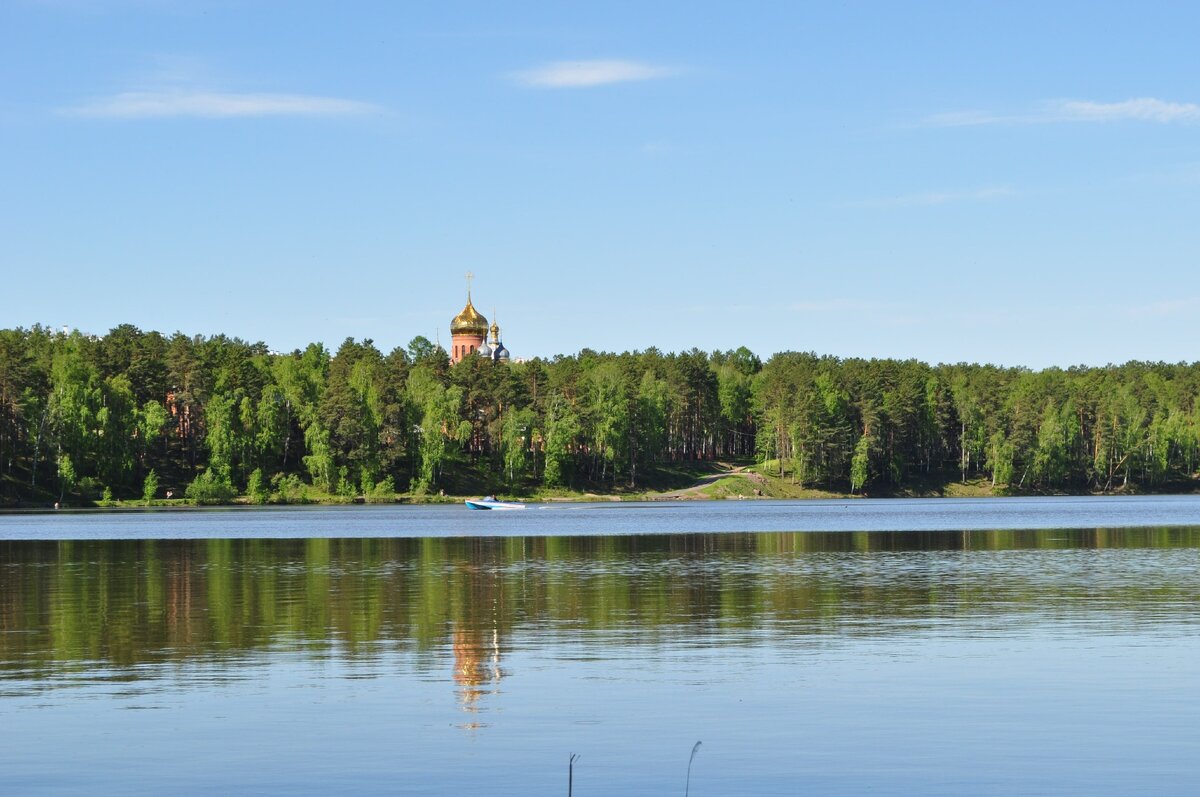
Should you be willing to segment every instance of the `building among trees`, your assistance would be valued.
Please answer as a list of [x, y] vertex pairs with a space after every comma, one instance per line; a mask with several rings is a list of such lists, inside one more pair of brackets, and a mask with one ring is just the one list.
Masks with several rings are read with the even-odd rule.
[[511, 356], [500, 340], [500, 328], [494, 319], [489, 328], [487, 319], [474, 308], [471, 298], [469, 282], [472, 275], [468, 274], [468, 292], [467, 303], [463, 310], [453, 318], [450, 325], [451, 335], [451, 362], [457, 364], [467, 357], [475, 355], [488, 358], [496, 362], [508, 362]]

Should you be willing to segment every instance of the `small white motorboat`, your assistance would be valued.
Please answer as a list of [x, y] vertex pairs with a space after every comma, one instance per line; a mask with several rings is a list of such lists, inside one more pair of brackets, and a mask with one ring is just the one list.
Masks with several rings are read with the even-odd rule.
[[510, 502], [498, 501], [492, 496], [488, 496], [481, 499], [469, 499], [465, 501], [466, 507], [471, 510], [522, 510], [526, 508], [525, 504]]

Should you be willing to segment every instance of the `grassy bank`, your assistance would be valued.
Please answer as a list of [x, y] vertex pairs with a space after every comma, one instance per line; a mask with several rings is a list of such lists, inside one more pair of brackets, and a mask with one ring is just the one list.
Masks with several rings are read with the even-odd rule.
[[[78, 498], [62, 502], [65, 507], [126, 509], [187, 507], [208, 505], [245, 506], [348, 505], [355, 504], [459, 504], [465, 499], [490, 494], [506, 500], [529, 502], [566, 502], [700, 500], [791, 500], [881, 498], [972, 498], [1005, 496], [1131, 494], [1145, 491], [1124, 489], [1101, 493], [1085, 491], [1048, 493], [1001, 485], [993, 487], [988, 479], [959, 480], [954, 473], [934, 473], [897, 488], [856, 492], [802, 484], [788, 471], [781, 475], [778, 461], [759, 462], [691, 462], [646, 469], [633, 487], [626, 482], [586, 482], [573, 487], [553, 488], [490, 484], [466, 467], [460, 470], [450, 490], [433, 493], [397, 492], [376, 492], [369, 495], [338, 495], [293, 481], [285, 490], [209, 500], [196, 500], [182, 497], [158, 498], [148, 503], [142, 499], [86, 500]], [[43, 490], [26, 499], [6, 504], [1, 509], [45, 509], [53, 507], [59, 496]], [[1156, 493], [1183, 494], [1200, 492], [1200, 481], [1191, 480], [1170, 485]]]

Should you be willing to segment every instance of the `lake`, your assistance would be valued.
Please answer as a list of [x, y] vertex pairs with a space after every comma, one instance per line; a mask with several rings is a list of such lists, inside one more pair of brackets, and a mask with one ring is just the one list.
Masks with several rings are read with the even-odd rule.
[[557, 505], [510, 513], [468, 512], [460, 507], [354, 507], [0, 515], [0, 794], [567, 794], [568, 755], [575, 753], [574, 794], [683, 794], [692, 746], [691, 795], [1062, 795], [1195, 794], [1200, 770], [1200, 498], [1156, 497]]

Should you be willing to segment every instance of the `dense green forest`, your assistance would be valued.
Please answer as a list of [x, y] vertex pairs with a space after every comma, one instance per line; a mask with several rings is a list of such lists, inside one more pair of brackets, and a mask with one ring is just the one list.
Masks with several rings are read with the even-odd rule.
[[102, 337], [41, 328], [0, 330], [0, 501], [7, 503], [178, 497], [220, 502], [240, 493], [255, 501], [298, 501], [320, 496], [391, 498], [399, 492], [417, 495], [493, 491], [526, 495], [541, 489], [634, 490], [665, 464], [702, 460], [757, 460], [795, 483], [846, 493], [886, 494], [918, 481], [985, 480], [1000, 491], [1192, 490], [1200, 465], [1200, 364], [1131, 363], [1109, 367], [1032, 370], [971, 364], [931, 365], [916, 361], [847, 359], [792, 352], [776, 354], [765, 363], [749, 351], [662, 353], [656, 349], [620, 354], [593, 352], [507, 364], [473, 357], [452, 367], [445, 352], [422, 337], [384, 355], [368, 340], [348, 339], [332, 354], [318, 343], [284, 355], [235, 338], [158, 334], [123, 324]]

